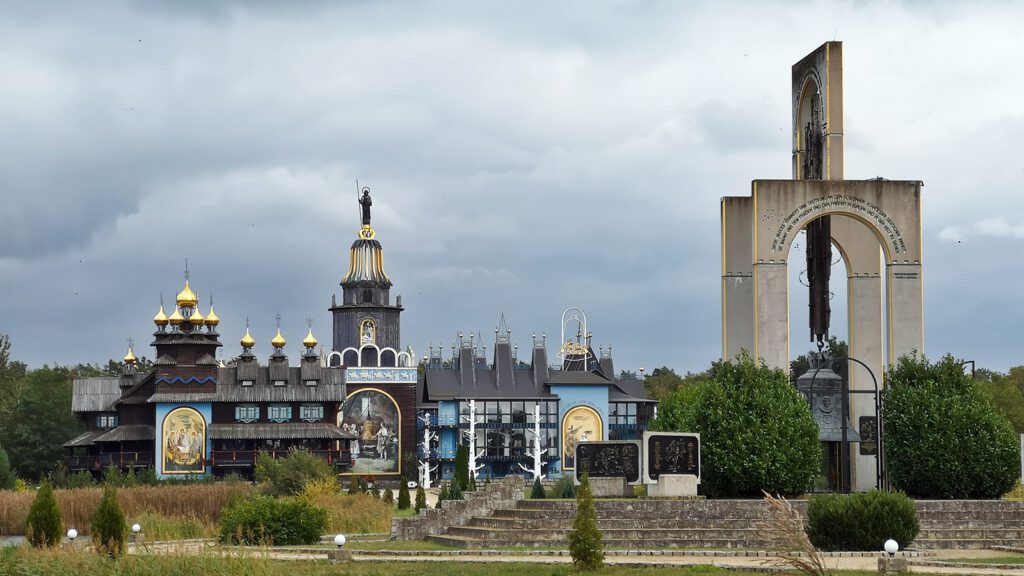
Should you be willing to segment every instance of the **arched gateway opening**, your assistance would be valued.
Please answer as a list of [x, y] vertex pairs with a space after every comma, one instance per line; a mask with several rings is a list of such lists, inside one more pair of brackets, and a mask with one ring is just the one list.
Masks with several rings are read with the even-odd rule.
[[[864, 363], [850, 366], [850, 390], [874, 388], [867, 366], [880, 379], [885, 364], [923, 347], [923, 322], [921, 266], [920, 181], [843, 180], [842, 68], [841, 43], [829, 42], [793, 66], [793, 180], [754, 180], [750, 197], [724, 197], [721, 202], [723, 266], [722, 273], [723, 357], [730, 358], [745, 350], [775, 367], [788, 369], [790, 357], [789, 255], [793, 243], [801, 231], [827, 245], [838, 247], [847, 267], [846, 288], [850, 357]], [[876, 457], [857, 451], [850, 463], [852, 490], [870, 489], [876, 486]], [[864, 414], [875, 414], [872, 399], [855, 396], [848, 407], [847, 418], [856, 431]], [[812, 302], [811, 335], [823, 329], [815, 327]]]

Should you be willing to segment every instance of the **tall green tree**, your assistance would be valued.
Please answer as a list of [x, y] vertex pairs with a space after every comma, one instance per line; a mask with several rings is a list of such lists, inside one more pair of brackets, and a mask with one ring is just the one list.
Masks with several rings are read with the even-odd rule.
[[12, 418], [5, 433], [5, 444], [13, 466], [19, 477], [38, 481], [45, 473], [64, 462], [65, 454], [62, 444], [79, 434], [84, 427], [71, 411], [73, 372], [65, 368], [42, 368], [30, 372], [26, 377], [19, 400], [15, 407]]
[[644, 376], [644, 385], [648, 398], [658, 400], [666, 398], [677, 390], [697, 385], [709, 379], [708, 372], [688, 373], [681, 377], [672, 369], [667, 367], [660, 367], [654, 369], [649, 375]]
[[1024, 433], [1024, 366], [1017, 366], [1010, 369], [1007, 374], [992, 372], [982, 369], [977, 370], [975, 381], [980, 388], [990, 395], [997, 408], [1007, 417], [1018, 434]]
[[913, 497], [930, 498], [999, 498], [1015, 484], [1019, 473], [1018, 437], [1007, 418], [964, 370], [960, 362], [948, 354], [933, 364], [922, 356], [904, 356], [887, 372], [882, 415], [885, 458], [892, 486]]
[[8, 433], [13, 413], [21, 394], [27, 367], [22, 363], [11, 360], [10, 354], [11, 342], [9, 337], [5, 334], [0, 334], [0, 434]]
[[453, 484], [458, 485], [460, 491], [465, 491], [469, 489], [469, 448], [466, 444], [461, 444], [457, 447], [455, 459], [455, 466]]
[[711, 496], [756, 496], [763, 490], [770, 493], [797, 494], [804, 492], [812, 485], [820, 464], [820, 448], [817, 425], [804, 398], [799, 394], [782, 371], [767, 367], [763, 361], [757, 363], [745, 352], [734, 359], [713, 363], [706, 381], [694, 387], [680, 389], [664, 401], [655, 424], [656, 429], [665, 431], [696, 432], [701, 434], [702, 490]]
[[98, 506], [93, 515], [91, 525], [92, 537], [96, 551], [116, 558], [122, 555], [124, 551], [127, 532], [127, 525], [124, 513], [117, 499], [115, 487], [108, 485], [104, 489], [102, 497]]
[[0, 490], [14, 490], [16, 477], [11, 467], [8, 455], [5, 449], [0, 445]]

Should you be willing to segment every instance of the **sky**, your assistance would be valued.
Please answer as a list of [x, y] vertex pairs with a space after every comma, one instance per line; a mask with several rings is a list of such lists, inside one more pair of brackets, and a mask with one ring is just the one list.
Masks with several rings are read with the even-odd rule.
[[[130, 336], [146, 357], [160, 296], [169, 305], [182, 286], [185, 258], [204, 307], [213, 293], [226, 358], [236, 356], [248, 317], [258, 356], [268, 356], [278, 312], [289, 355], [296, 358], [309, 316], [322, 343], [329, 343], [331, 294], [337, 294], [359, 223], [356, 182], [373, 190], [373, 223], [396, 294], [403, 297], [402, 341], [420, 356], [439, 344], [449, 351], [458, 331], [480, 332], [489, 349], [501, 314], [510, 322], [513, 342], [528, 351], [533, 333], [547, 335], [553, 350], [565, 308], [584, 309], [595, 347], [612, 345], [617, 370], [669, 366], [681, 373], [703, 370], [721, 355], [720, 197], [749, 195], [751, 180], [790, 178], [790, 66], [828, 40], [844, 42], [846, 177], [923, 180], [925, 352], [934, 357], [948, 352], [997, 371], [1022, 364], [1020, 287], [1024, 285], [1023, 41], [1024, 4], [1009, 2], [820, 2], [580, 2], [0, 2], [0, 332], [11, 336], [13, 357], [34, 366], [120, 359]], [[801, 351], [805, 320], [794, 317], [793, 354]]]

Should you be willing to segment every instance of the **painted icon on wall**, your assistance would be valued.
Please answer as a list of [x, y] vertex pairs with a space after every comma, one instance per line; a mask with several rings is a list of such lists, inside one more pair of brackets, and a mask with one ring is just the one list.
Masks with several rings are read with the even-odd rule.
[[205, 472], [206, 423], [202, 415], [193, 408], [182, 407], [171, 410], [163, 420], [161, 435], [163, 448], [163, 458], [160, 471], [164, 474], [193, 474]]
[[400, 410], [392, 397], [385, 392], [375, 389], [361, 389], [349, 395], [338, 415], [339, 421], [338, 425], [343, 431], [359, 437], [351, 442], [351, 450], [354, 464], [346, 473], [363, 475], [384, 474], [400, 474], [400, 453], [399, 432], [401, 424]]
[[373, 319], [367, 318], [360, 322], [360, 345], [374, 344], [376, 341], [376, 324]]
[[603, 440], [603, 429], [601, 417], [594, 409], [586, 406], [576, 406], [568, 411], [562, 421], [562, 470], [571, 470], [575, 468], [575, 459], [576, 445], [580, 442]]

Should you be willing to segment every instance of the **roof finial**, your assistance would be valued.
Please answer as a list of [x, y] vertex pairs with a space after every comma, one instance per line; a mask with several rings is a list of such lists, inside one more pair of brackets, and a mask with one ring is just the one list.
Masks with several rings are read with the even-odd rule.
[[185, 261], [185, 265], [184, 276], [187, 282], [189, 280], [190, 276], [190, 274], [188, 264], [188, 260], [186, 256]]
[[279, 330], [280, 326], [281, 316], [279, 310], [278, 311], [275, 317], [276, 322], [276, 326]]

